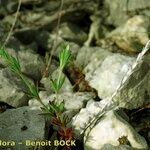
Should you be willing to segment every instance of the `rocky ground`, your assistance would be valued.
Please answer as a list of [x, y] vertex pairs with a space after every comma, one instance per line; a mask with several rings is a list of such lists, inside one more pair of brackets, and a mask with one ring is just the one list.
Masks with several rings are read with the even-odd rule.
[[[148, 0], [87, 0], [21, 0], [21, 4], [15, 25], [6, 46], [8, 52], [19, 59], [23, 74], [26, 75], [31, 82], [38, 83], [40, 91], [39, 95], [45, 105], [56, 96], [53, 92], [50, 86], [49, 79], [45, 74], [53, 76], [57, 75], [58, 61], [58, 54], [63, 43], [68, 42], [70, 46], [72, 54], [72, 63], [66, 69], [64, 73], [67, 77], [60, 94], [58, 101], [64, 100], [66, 112], [70, 119], [70, 125], [74, 131], [74, 136], [77, 142], [75, 147], [70, 148], [74, 150], [133, 150], [137, 149], [148, 150], [150, 146], [150, 56], [149, 51], [133, 66], [139, 54], [148, 41], [150, 36], [150, 1]], [[50, 125], [43, 116], [39, 115], [41, 112], [40, 107], [42, 106], [35, 99], [31, 99], [26, 93], [26, 87], [16, 75], [10, 71], [2, 59], [0, 58], [0, 149], [9, 150], [23, 150], [62, 149], [62, 147], [50, 147], [46, 148], [42, 147], [28, 147], [23, 144], [14, 146], [2, 147], [1, 142], [14, 140], [18, 142], [28, 140], [53, 140], [57, 138]], [[18, 5], [18, 1], [14, 0], [0, 0], [0, 44], [3, 45], [14, 22]], [[54, 51], [51, 63], [48, 72], [45, 72], [48, 59], [52, 51]]]

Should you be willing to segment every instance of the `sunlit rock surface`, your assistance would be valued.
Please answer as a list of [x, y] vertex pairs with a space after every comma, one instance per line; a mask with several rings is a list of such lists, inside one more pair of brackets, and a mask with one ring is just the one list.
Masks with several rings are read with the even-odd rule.
[[119, 146], [120, 143], [118, 142], [122, 139], [119, 138], [126, 138], [126, 140], [124, 140], [124, 143], [128, 143], [130, 144], [132, 148], [139, 149], [148, 149], [147, 144], [144, 138], [142, 137], [122, 118], [114, 111], [111, 111], [107, 113], [102, 117], [100, 118], [92, 129], [90, 129], [90, 126], [86, 131], [84, 137], [85, 150], [101, 150], [102, 147], [106, 144], [111, 144], [115, 146]]

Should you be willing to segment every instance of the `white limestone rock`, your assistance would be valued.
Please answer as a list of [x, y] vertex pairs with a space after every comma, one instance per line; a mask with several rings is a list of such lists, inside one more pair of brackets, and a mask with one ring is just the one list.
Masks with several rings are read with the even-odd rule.
[[[82, 70], [86, 73], [90, 71], [91, 70], [95, 70], [95, 68], [97, 68], [103, 61], [107, 56], [112, 54], [112, 53], [106, 50], [99, 47], [89, 47], [83, 46], [85, 47], [82, 47], [79, 51], [77, 55], [76, 62], [77, 65], [83, 69], [85, 68], [85, 70]], [[89, 65], [88, 66], [88, 67], [85, 66]]]
[[[56, 100], [56, 96], [57, 95], [53, 94], [49, 96], [44, 92], [40, 92], [40, 96], [44, 104], [46, 105], [50, 102], [48, 101], [53, 101], [54, 99], [59, 103], [63, 101], [64, 99], [64, 102], [66, 110], [78, 110], [82, 108], [83, 107], [85, 107], [85, 105], [91, 98], [92, 100], [92, 97], [90, 93], [87, 93], [83, 92], [85, 93], [80, 92], [76, 93], [64, 92], [66, 93], [60, 93], [58, 97], [58, 101]], [[33, 108], [34, 109], [40, 109], [41, 105], [37, 100], [32, 99], [30, 100], [29, 101], [29, 106]]]
[[112, 31], [106, 38], [107, 38], [114, 42], [119, 48], [127, 52], [140, 52], [145, 44], [146, 44], [149, 39], [149, 35], [148, 31], [150, 23], [150, 21], [148, 17], [138, 15], [129, 19], [126, 23]]
[[120, 144], [118, 140], [123, 137], [125, 136], [132, 147], [132, 148], [137, 149], [148, 149], [147, 144], [144, 138], [137, 133], [132, 126], [131, 126], [122, 118], [114, 111], [110, 111], [107, 113], [96, 122], [96, 124], [91, 130], [90, 126], [86, 131], [84, 135], [84, 146], [85, 150], [101, 150], [105, 144], [110, 144], [115, 146], [119, 146]]
[[[95, 69], [95, 71], [89, 69], [90, 71], [85, 74], [85, 78], [89, 83], [89, 85], [97, 90], [98, 94], [99, 97], [103, 99], [111, 97], [112, 95], [120, 84], [126, 74], [131, 68], [136, 59], [133, 57], [126, 56], [119, 54], [114, 54], [111, 56], [106, 57], [99, 67]], [[136, 71], [130, 76], [124, 85], [119, 92], [115, 95], [114, 99], [117, 104], [118, 102], [118, 106], [123, 108], [132, 109], [137, 108], [148, 103], [147, 98], [145, 99], [149, 90], [150, 86], [149, 82], [150, 70], [149, 72], [150, 68], [149, 60], [150, 56], [148, 55], [146, 56], [145, 56], [141, 63], [136, 67]], [[93, 63], [94, 65], [94, 60]]]
[[[128, 70], [132, 65], [132, 64], [135, 59], [136, 58], [120, 55], [122, 54], [113, 54], [113, 55], [106, 57], [99, 68], [98, 66], [94, 72], [95, 73], [91, 72], [87, 73], [85, 79], [87, 79], [88, 80], [90, 85], [98, 91], [98, 93], [99, 97], [103, 99], [111, 96], [114, 92]], [[94, 60], [92, 63], [94, 64]]]
[[79, 137], [84, 131], [89, 124], [98, 113], [100, 113], [99, 116], [104, 114], [107, 111], [112, 110], [110, 109], [115, 108], [115, 104], [113, 104], [113, 102], [109, 99], [105, 99], [103, 100], [99, 101], [101, 102], [96, 102], [93, 100], [88, 101], [87, 106], [86, 104], [86, 108], [82, 108], [79, 113], [74, 116], [72, 120], [72, 125], [75, 131], [75, 135]]

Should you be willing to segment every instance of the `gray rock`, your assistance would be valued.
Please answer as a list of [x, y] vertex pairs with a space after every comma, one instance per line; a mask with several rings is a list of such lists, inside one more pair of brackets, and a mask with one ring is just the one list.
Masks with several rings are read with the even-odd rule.
[[14, 107], [18, 107], [22, 106], [27, 105], [28, 99], [27, 95], [22, 91], [26, 89], [25, 88], [24, 84], [22, 84], [21, 80], [10, 71], [11, 70], [7, 68], [5, 69], [1, 69], [0, 72], [0, 101], [4, 102]]
[[[104, 49], [102, 49], [98, 47], [89, 47], [83, 46], [85, 47], [82, 47], [79, 51], [77, 55], [76, 61], [75, 63], [83, 69], [88, 65], [90, 66], [85, 69], [85, 72], [88, 72], [89, 68], [91, 70], [95, 70], [96, 66], [97, 68], [105, 58], [107, 56], [111, 54], [113, 54]], [[93, 63], [92, 65], [91, 63], [92, 61]], [[89, 64], [90, 62], [90, 65]]]
[[18, 52], [18, 56], [21, 66], [22, 72], [32, 78], [36, 80], [40, 80], [42, 76], [43, 71], [45, 67], [44, 61], [40, 56], [40, 55], [33, 53], [29, 51], [20, 51]]
[[[9, 43], [8, 44], [9, 49], [8, 47], [6, 50], [11, 56], [18, 58], [21, 66], [21, 71], [26, 75], [31, 78], [35, 80], [40, 80], [43, 74], [44, 68], [45, 70], [45, 65], [44, 60], [40, 55], [35, 53], [34, 53], [29, 47], [27, 51], [27, 46], [20, 45], [18, 48], [20, 49], [11, 49], [12, 45], [13, 44]], [[6, 62], [2, 59], [0, 59], [0, 66], [2, 67], [6, 67]]]
[[126, 0], [122, 1], [118, 0], [114, 0], [112, 4], [112, 1], [110, 0], [105, 0], [104, 5], [106, 9], [107, 12], [108, 10], [108, 17], [106, 19], [107, 23], [112, 25], [117, 26], [124, 24], [128, 19], [134, 15], [138, 14], [142, 15], [143, 14], [146, 16], [150, 17], [149, 14], [150, 1], [148, 0], [142, 0], [144, 1], [138, 0]]
[[38, 46], [41, 50], [42, 51], [43, 50], [47, 50], [47, 52], [50, 48], [49, 44], [48, 43], [50, 37], [50, 33], [47, 31], [44, 30], [42, 31], [37, 32], [35, 36], [35, 40]]
[[97, 40], [98, 41], [103, 38], [104, 38], [105, 34], [107, 34], [108, 30], [107, 32], [107, 28], [103, 25], [103, 18], [107, 17], [106, 16], [106, 15], [105, 11], [101, 10], [96, 10], [93, 15], [90, 16], [90, 19], [92, 23], [91, 23], [89, 31], [88, 38], [84, 44], [85, 46], [89, 46], [91, 45], [93, 41], [97, 44]]
[[150, 23], [150, 21], [148, 17], [142, 16], [135, 16], [131, 18], [126, 22], [126, 23], [112, 31], [107, 37], [108, 38], [113, 42], [120, 48], [127, 52], [140, 52], [144, 45], [146, 45], [146, 44], [149, 39], [149, 35], [148, 31]]
[[132, 146], [126, 145], [114, 146], [110, 144], [108, 144], [104, 145], [104, 147], [100, 150], [136, 150], [131, 147]]
[[110, 0], [105, 0], [104, 2], [106, 10], [109, 12], [109, 15], [106, 20], [108, 24], [112, 24], [116, 26], [118, 26], [124, 23], [129, 17], [126, 13], [127, 12], [126, 8], [127, 10], [127, 0], [125, 0], [121, 2], [119, 0], [115, 0], [113, 3], [113, 4], [112, 6], [112, 1]]
[[145, 139], [136, 132], [132, 126], [131, 126], [122, 118], [114, 111], [109, 111], [111, 112], [106, 113], [103, 117], [99, 119], [94, 127], [92, 128], [89, 127], [86, 131], [84, 137], [84, 149], [87, 150], [101, 150], [105, 144], [111, 144], [118, 147], [121, 141], [119, 141], [123, 138], [125, 139], [124, 142], [127, 143], [131, 144], [132, 147], [136, 149], [148, 149], [147, 143], [146, 143]]
[[[65, 76], [65, 80], [63, 85], [59, 92], [61, 93], [66, 92], [67, 92], [70, 93], [68, 92], [72, 93], [73, 91], [73, 87], [68, 78], [66, 77]], [[42, 78], [41, 82], [44, 86], [44, 87], [48, 93], [53, 93], [54, 92], [52, 88], [50, 78], [44, 78], [46, 77]], [[52, 78], [54, 79], [58, 77], [58, 69], [54, 71], [51, 75]]]
[[68, 41], [74, 42], [79, 44], [83, 44], [87, 38], [87, 34], [79, 27], [78, 26], [71, 23], [66, 23], [68, 22], [61, 24], [59, 31], [58, 30], [60, 37], [62, 37], [64, 39]]
[[[13, 150], [27, 150], [31, 148], [31, 146], [27, 147], [26, 144], [26, 140], [34, 141], [37, 140], [44, 140], [46, 131], [45, 128], [45, 119], [40, 115], [40, 111], [36, 110], [33, 110], [28, 107], [20, 107], [22, 108], [8, 110], [3, 113], [0, 114], [0, 139], [3, 141], [14, 141], [16, 145], [14, 146], [10, 146], [10, 149]], [[9, 147], [8, 145], [7, 149]], [[21, 143], [23, 144], [18, 144]]]
[[[59, 97], [58, 98], [58, 102], [57, 100], [55, 101], [59, 103], [62, 102], [64, 99], [64, 102], [66, 110], [78, 110], [85, 106], [86, 103], [91, 99], [92, 99], [92, 97], [90, 93], [80, 93], [82, 92], [74, 93], [66, 92], [64, 93], [60, 93]], [[44, 104], [47, 105], [49, 101], [54, 101], [52, 100], [56, 99], [56, 95], [55, 94], [49, 95], [51, 96], [46, 96], [46, 93], [44, 92], [40, 92], [40, 96]], [[41, 104], [37, 101], [33, 99], [32, 98], [29, 102], [29, 106], [30, 106], [34, 109], [39, 109], [41, 106]]]
[[[17, 51], [13, 50], [15, 49], [8, 48], [6, 49], [9, 54], [14, 57], [18, 56], [17, 55]], [[0, 60], [0, 68], [4, 68], [8, 66], [7, 65], [4, 59], [2, 57]]]
[[132, 148], [128, 145], [126, 145], [114, 146], [110, 144], [108, 144], [104, 145], [104, 147], [100, 150], [133, 150], [133, 148]]
[[[81, 47], [77, 44], [73, 42], [69, 42], [71, 54], [72, 54], [72, 58], [75, 59], [80, 48]], [[59, 39], [60, 41], [58, 43], [56, 51], [55, 49], [54, 55], [58, 57], [59, 56], [60, 52], [62, 49], [64, 45], [65, 43], [66, 45], [66, 41], [64, 41], [60, 36]], [[52, 39], [55, 40], [55, 38]]]
[[132, 109], [140, 107], [149, 103], [150, 103], [149, 95], [150, 95], [148, 92], [150, 88], [150, 84], [149, 80], [150, 74], [150, 64], [148, 60], [150, 59], [150, 55], [147, 55], [143, 60], [143, 62], [139, 63], [139, 64], [136, 68], [135, 72], [131, 75], [130, 76], [121, 89], [114, 97], [115, 101], [118, 103], [119, 107], [127, 108], [128, 109]]

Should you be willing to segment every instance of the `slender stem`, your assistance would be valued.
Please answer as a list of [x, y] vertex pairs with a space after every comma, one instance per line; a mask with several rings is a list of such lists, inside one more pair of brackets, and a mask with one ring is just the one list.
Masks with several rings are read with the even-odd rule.
[[[24, 77], [22, 73], [18, 73], [18, 74], [22, 80], [29, 89], [31, 91], [32, 90], [30, 84]], [[39, 95], [39, 92], [36, 98], [45, 109], [49, 112], [49, 109], [47, 107], [42, 101]]]
[[22, 73], [17, 73], [22, 80], [29, 89], [31, 92], [32, 90], [30, 84], [25, 78]]
[[19, 0], [17, 9], [14, 20], [12, 24], [11, 28], [6, 38], [6, 41], [5, 39], [3, 46], [2, 44], [2, 48], [6, 46], [7, 42], [8, 42], [14, 28], [18, 17], [19, 12], [21, 5], [21, 0]]
[[63, 0], [61, 0], [60, 9], [58, 11], [58, 18], [56, 30], [56, 39], [54, 40], [52, 48], [49, 59], [48, 60], [48, 61], [45, 72], [44, 77], [46, 77], [48, 73], [52, 59], [52, 57], [54, 53], [57, 43], [58, 37], [58, 32], [60, 24], [61, 18], [61, 12], [63, 8], [63, 2], [64, 4]]

